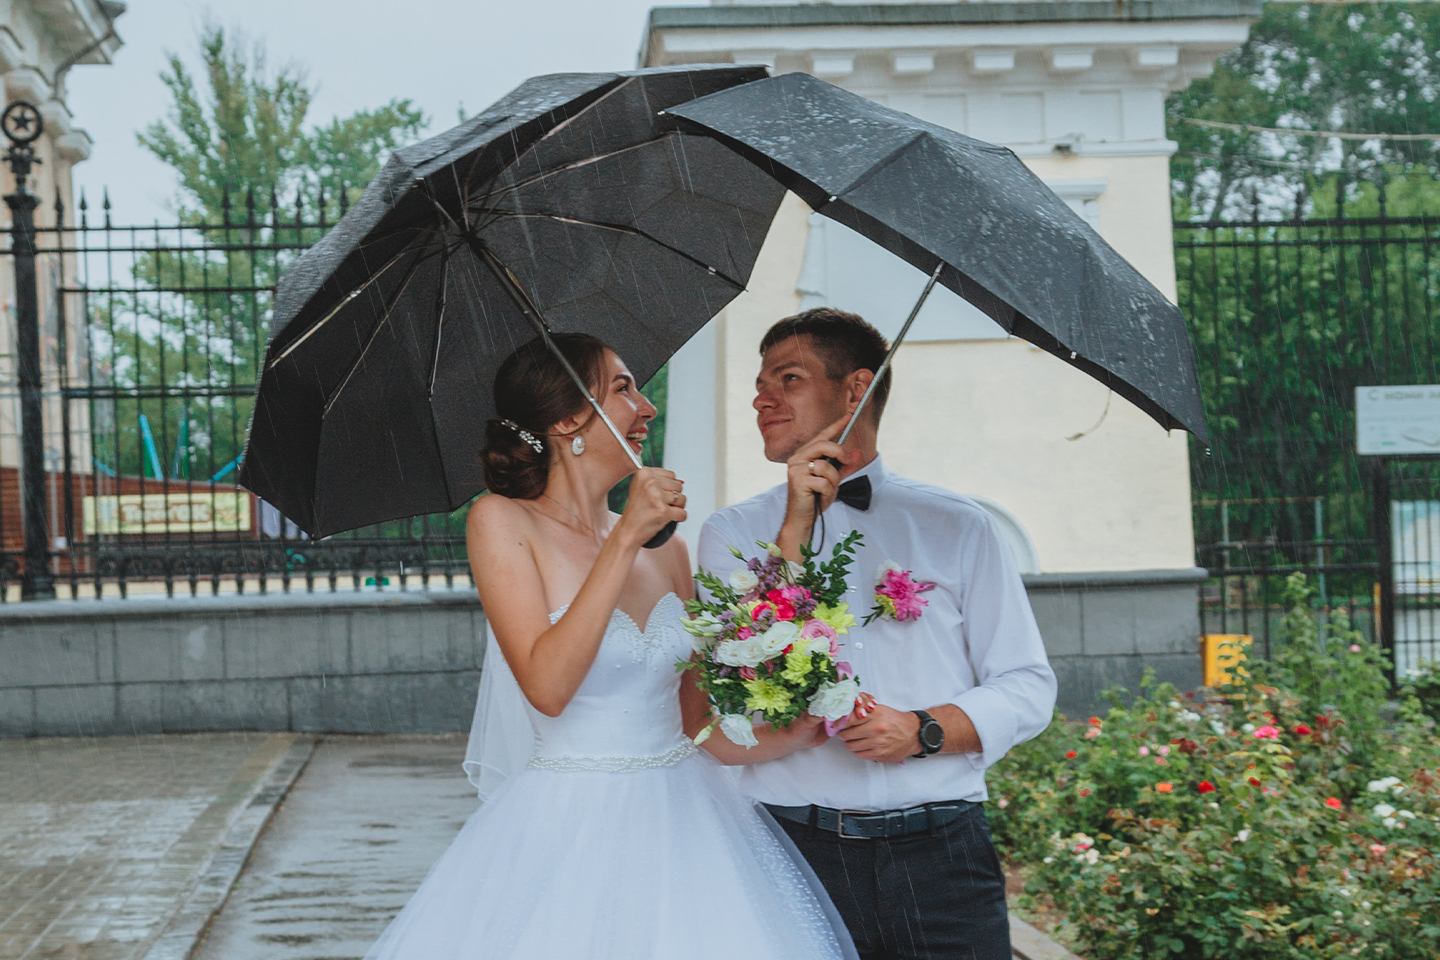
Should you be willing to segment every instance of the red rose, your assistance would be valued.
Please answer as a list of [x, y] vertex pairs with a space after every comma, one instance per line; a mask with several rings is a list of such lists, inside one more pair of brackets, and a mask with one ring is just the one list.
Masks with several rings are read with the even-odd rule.
[[1303, 736], [1307, 736], [1313, 733], [1312, 729], [1304, 724], [1300, 724], [1294, 728], [1294, 732], [1298, 735]]
[[1201, 781], [1197, 788], [1201, 794], [1205, 794], [1216, 791], [1216, 787], [1209, 781]]
[[778, 603], [784, 598], [780, 589], [772, 589], [765, 594], [767, 600], [773, 603]]
[[1248, 781], [1251, 785], [1257, 787], [1261, 785], [1261, 781], [1254, 777], [1250, 777]]
[[788, 621], [794, 619], [796, 614], [794, 606], [790, 603], [786, 601], [782, 601], [776, 604], [776, 615], [778, 619]]
[[1065, 754], [1065, 759], [1072, 759], [1077, 757], [1078, 755], [1077, 751], [1071, 750]]
[[1081, 798], [1085, 798], [1089, 796], [1091, 792], [1091, 790], [1087, 788], [1081, 788], [1079, 791], [1079, 795]]
[[1337, 798], [1331, 797], [1326, 799], [1325, 804], [1328, 807], [1334, 809], [1342, 809], [1342, 802]]

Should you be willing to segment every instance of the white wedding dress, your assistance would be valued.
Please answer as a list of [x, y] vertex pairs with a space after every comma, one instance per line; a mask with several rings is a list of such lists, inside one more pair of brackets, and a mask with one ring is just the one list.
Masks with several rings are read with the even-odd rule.
[[[679, 706], [677, 661], [688, 654], [691, 640], [678, 624], [684, 609], [673, 592], [656, 603], [643, 630], [624, 611], [614, 611], [594, 663], [562, 715], [550, 719], [524, 703], [534, 735], [529, 764], [504, 780], [466, 824], [401, 913], [367, 954], [367, 960], [584, 960], [595, 957], [622, 960], [826, 960], [855, 956], [849, 937], [818, 882], [778, 826], [739, 794], [722, 766], [684, 737]], [[493, 637], [486, 660], [486, 673], [504, 667]]]

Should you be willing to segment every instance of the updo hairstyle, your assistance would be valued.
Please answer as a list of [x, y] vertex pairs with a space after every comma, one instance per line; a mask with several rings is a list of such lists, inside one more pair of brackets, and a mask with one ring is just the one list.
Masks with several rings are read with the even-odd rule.
[[[547, 433], [555, 424], [588, 408], [588, 402], [541, 338], [536, 338], [518, 348], [499, 366], [494, 385], [496, 418], [487, 421], [486, 438], [480, 454], [487, 489], [513, 499], [533, 499], [539, 497], [547, 484], [553, 436]], [[553, 333], [552, 342], [597, 395], [600, 391], [605, 368], [605, 351], [612, 348], [597, 338], [583, 333]], [[519, 431], [525, 431], [542, 446], [538, 452]]]

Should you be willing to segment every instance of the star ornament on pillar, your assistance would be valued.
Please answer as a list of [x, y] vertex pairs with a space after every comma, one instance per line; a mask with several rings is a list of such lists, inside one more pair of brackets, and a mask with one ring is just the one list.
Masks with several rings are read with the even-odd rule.
[[11, 142], [17, 146], [30, 144], [43, 133], [43, 119], [37, 107], [26, 101], [15, 101], [8, 105], [0, 119], [0, 128]]

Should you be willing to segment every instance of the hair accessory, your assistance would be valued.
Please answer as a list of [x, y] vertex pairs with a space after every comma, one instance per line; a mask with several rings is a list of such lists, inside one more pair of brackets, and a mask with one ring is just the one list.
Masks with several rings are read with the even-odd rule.
[[571, 445], [572, 453], [577, 456], [583, 454], [585, 450], [585, 442], [582, 436], [576, 435], [573, 439]]
[[543, 453], [543, 445], [542, 441], [529, 431], [522, 428], [514, 422], [508, 419], [500, 420], [502, 425], [507, 427], [516, 432], [522, 441], [529, 445], [536, 453]]

